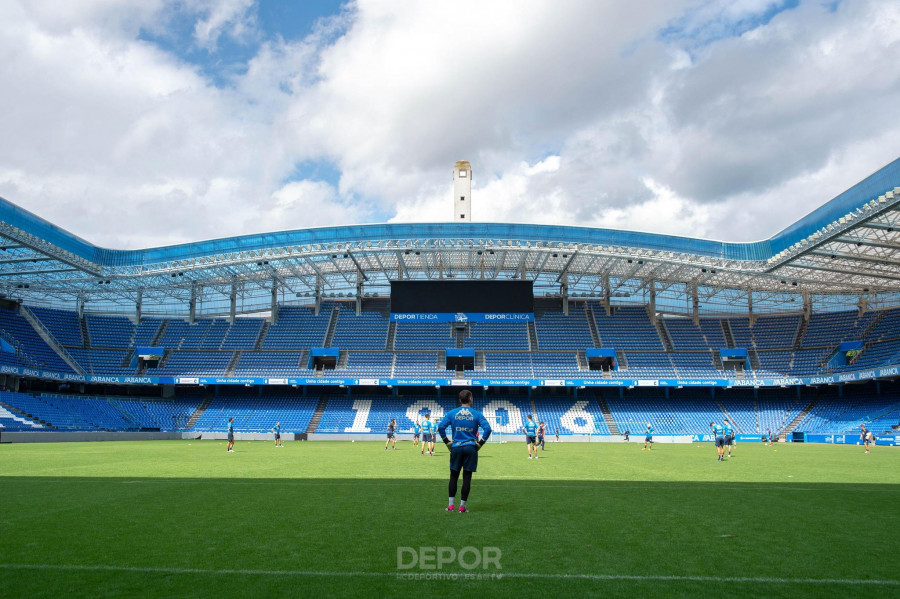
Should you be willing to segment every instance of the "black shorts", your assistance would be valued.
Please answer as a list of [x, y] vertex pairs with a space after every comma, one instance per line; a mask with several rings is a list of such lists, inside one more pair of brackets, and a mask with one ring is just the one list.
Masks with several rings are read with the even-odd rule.
[[537, 439], [537, 443], [540, 444], [544, 443], [544, 436], [542, 435], [538, 435]]
[[724, 439], [724, 444], [727, 446], [731, 446], [733, 442], [733, 436], [730, 435], [726, 435]]
[[234, 437], [233, 433], [228, 433], [228, 441], [230, 442], [234, 442]]
[[530, 435], [526, 435], [526, 444], [535, 444], [535, 437]]
[[435, 438], [433, 434], [424, 434], [422, 440], [427, 443], [431, 443], [435, 442]]
[[715, 446], [718, 447], [724, 447], [725, 443], [725, 441], [724, 437], [716, 437], [715, 440]]
[[652, 435], [649, 435], [645, 436], [645, 443], [649, 442], [652, 443]]
[[478, 456], [478, 451], [475, 445], [456, 447], [451, 448], [450, 455], [450, 470], [455, 471], [464, 470], [468, 472], [474, 472], [477, 470]]
[[388, 432], [390, 433], [387, 433], [387, 440], [394, 439], [395, 435], [396, 434], [392, 432]]
[[280, 433], [275, 433], [275, 440], [279, 440], [281, 437]]

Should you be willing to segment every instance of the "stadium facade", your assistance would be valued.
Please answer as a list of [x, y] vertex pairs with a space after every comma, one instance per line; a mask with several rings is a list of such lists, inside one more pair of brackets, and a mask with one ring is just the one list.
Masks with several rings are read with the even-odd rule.
[[[340, 226], [250, 235], [140, 250], [102, 249], [0, 198], [0, 367], [6, 387], [67, 385], [85, 393], [102, 384], [108, 393], [134, 393], [134, 388], [160, 389], [165, 397], [210, 397], [190, 389], [253, 388], [258, 397], [317, 396], [308, 389], [327, 387], [397, 395], [397, 388], [440, 390], [449, 387], [504, 388], [531, 398], [533, 390], [563, 389], [574, 398], [606, 388], [659, 388], [667, 399], [685, 388], [795, 389], [800, 403], [804, 388], [896, 379], [900, 371], [900, 162], [896, 160], [769, 239], [744, 243], [580, 227], [464, 222]], [[531, 281], [534, 310], [525, 320], [456, 318], [453, 322], [408, 322], [391, 317], [390, 288], [395, 281]]]

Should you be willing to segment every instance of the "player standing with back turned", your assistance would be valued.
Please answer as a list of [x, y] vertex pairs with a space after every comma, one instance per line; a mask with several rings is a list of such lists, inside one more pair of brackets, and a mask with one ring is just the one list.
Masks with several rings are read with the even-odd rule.
[[721, 426], [714, 422], [710, 422], [710, 426], [713, 431], [718, 456], [717, 461], [724, 461], [724, 451], [725, 447], [724, 440], [724, 427]]
[[538, 457], [536, 445], [537, 425], [534, 421], [532, 414], [527, 414], [527, 421], [522, 429], [526, 438], [526, 443], [528, 450], [528, 455], [529, 459], [532, 459], [532, 449], [534, 452], [534, 458], [537, 459]]
[[[477, 470], [478, 452], [492, 433], [492, 429], [482, 413], [472, 407], [472, 393], [468, 390], [464, 390], [459, 393], [460, 406], [446, 413], [437, 426], [443, 442], [450, 448], [449, 504], [447, 510], [453, 512], [459, 476], [462, 471], [463, 483], [460, 495], [461, 500], [459, 512], [464, 514], [467, 510], [466, 505], [470, 489], [472, 474]], [[451, 426], [452, 441], [446, 437], [446, 426]], [[475, 441], [479, 426], [484, 433], [479, 441]]]

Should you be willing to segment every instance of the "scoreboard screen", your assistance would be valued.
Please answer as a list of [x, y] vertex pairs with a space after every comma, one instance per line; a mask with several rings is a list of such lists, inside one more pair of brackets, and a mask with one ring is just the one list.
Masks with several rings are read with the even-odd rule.
[[391, 313], [534, 313], [533, 282], [517, 280], [511, 281], [482, 280], [468, 281], [391, 281]]

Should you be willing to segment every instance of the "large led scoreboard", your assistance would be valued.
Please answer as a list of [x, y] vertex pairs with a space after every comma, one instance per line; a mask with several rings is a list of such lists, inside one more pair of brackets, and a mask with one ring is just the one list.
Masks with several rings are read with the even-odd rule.
[[526, 322], [534, 319], [533, 281], [479, 281], [421, 281], [399, 280], [391, 282], [391, 320], [415, 322], [446, 322], [459, 321], [482, 322]]

